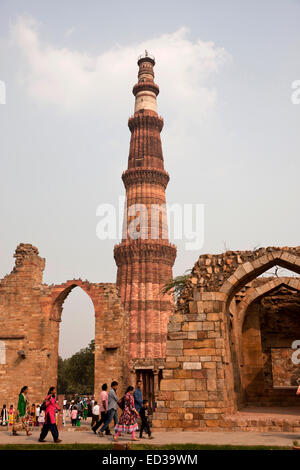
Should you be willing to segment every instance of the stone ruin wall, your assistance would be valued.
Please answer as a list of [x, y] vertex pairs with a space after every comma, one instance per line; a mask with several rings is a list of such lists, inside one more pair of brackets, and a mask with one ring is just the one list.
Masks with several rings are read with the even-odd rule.
[[[247, 309], [261, 298], [271, 307], [282, 297], [281, 302], [295, 305], [295, 296], [299, 298], [300, 285], [299, 278], [262, 278], [258, 276], [276, 264], [300, 274], [300, 247], [290, 248], [271, 247], [254, 251], [227, 252], [219, 255], [202, 255], [196, 263], [186, 287], [169, 322], [166, 359], [162, 362], [163, 372], [153, 424], [163, 430], [176, 429], [219, 429], [228, 425], [223, 417], [237, 410], [241, 390], [236, 389], [238, 370], [234, 365], [234, 361], [239, 362], [241, 330]], [[5, 344], [5, 356], [0, 346], [0, 401], [9, 405], [16, 402], [20, 388], [24, 385], [30, 386], [30, 402], [41, 401], [50, 385], [56, 384], [59, 328], [64, 301], [73, 288], [79, 286], [91, 297], [95, 310], [95, 391], [97, 395], [102, 383], [115, 379], [121, 383], [120, 391], [134, 380], [128, 356], [128, 316], [124, 311], [115, 285], [110, 283], [91, 283], [80, 280], [72, 280], [60, 285], [46, 285], [41, 281], [46, 261], [39, 256], [38, 250], [31, 245], [22, 244], [17, 247], [15, 255], [16, 261], [13, 271], [0, 281], [0, 311], [1, 315], [0, 344]], [[283, 383], [284, 353], [279, 358], [275, 343], [273, 355], [277, 362], [277, 379]]]
[[216, 429], [229, 426], [223, 418], [228, 414], [234, 413], [237, 409], [240, 391], [235, 388], [237, 371], [233, 363], [238, 360], [239, 351], [238, 346], [241, 325], [246, 311], [251, 302], [283, 284], [294, 291], [300, 291], [300, 283], [299, 278], [270, 279], [256, 278], [275, 265], [300, 273], [300, 247], [270, 247], [251, 251], [230, 251], [216, 255], [201, 255], [193, 269], [186, 288], [179, 299], [175, 312], [171, 317], [168, 326], [167, 355], [159, 392], [158, 405], [153, 422], [154, 426], [164, 430], [189, 430]]
[[0, 283], [0, 313], [1, 317], [0, 338], [0, 403], [12, 404], [16, 405], [19, 392], [22, 386], [28, 385], [30, 389], [29, 398], [31, 403], [42, 401], [50, 385], [56, 385], [57, 379], [57, 371], [59, 328], [64, 301], [73, 288], [79, 286], [89, 295], [93, 303], [95, 311], [95, 395], [99, 393], [102, 383], [117, 380], [120, 384], [120, 390], [124, 389], [128, 382], [127, 354], [128, 346], [128, 320], [123, 309], [115, 284], [111, 283], [91, 283], [80, 280], [72, 280], [60, 285], [47, 285], [42, 282], [43, 271], [45, 267], [45, 259], [41, 258], [37, 249], [29, 244], [20, 244], [17, 248], [14, 256], [16, 261], [12, 272], [4, 277]]

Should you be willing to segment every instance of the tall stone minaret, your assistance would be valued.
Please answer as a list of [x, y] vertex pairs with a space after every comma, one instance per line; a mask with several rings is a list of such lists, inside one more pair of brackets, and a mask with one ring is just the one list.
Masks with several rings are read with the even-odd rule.
[[117, 283], [124, 306], [129, 313], [129, 351], [131, 363], [135, 364], [135, 368], [156, 368], [157, 359], [165, 357], [167, 325], [170, 314], [175, 306], [172, 295], [163, 295], [161, 291], [166, 281], [172, 278], [172, 269], [176, 256], [176, 247], [169, 243], [165, 204], [165, 190], [169, 180], [169, 176], [164, 169], [164, 165], [160, 135], [163, 125], [163, 119], [158, 116], [156, 98], [159, 92], [159, 87], [154, 81], [154, 71], [155, 59], [146, 52], [138, 60], [138, 83], [134, 85], [135, 107], [134, 115], [129, 118], [128, 125], [131, 132], [131, 138], [127, 170], [121, 175], [126, 189], [126, 200], [122, 242], [114, 247], [114, 256], [118, 268]]

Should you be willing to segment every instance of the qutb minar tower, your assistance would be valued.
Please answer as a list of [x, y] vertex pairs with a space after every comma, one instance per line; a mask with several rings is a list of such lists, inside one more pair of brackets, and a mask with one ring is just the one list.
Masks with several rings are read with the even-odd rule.
[[145, 380], [146, 375], [150, 395], [152, 386], [151, 369], [155, 376], [158, 372], [160, 361], [165, 356], [167, 327], [169, 316], [174, 307], [174, 301], [171, 295], [162, 293], [162, 289], [166, 282], [172, 278], [172, 269], [176, 256], [176, 247], [169, 243], [166, 216], [166, 205], [165, 190], [169, 180], [169, 175], [164, 169], [164, 163], [160, 135], [163, 125], [163, 119], [158, 116], [156, 98], [159, 92], [159, 87], [154, 81], [154, 71], [155, 59], [146, 52], [138, 60], [138, 83], [132, 88], [135, 99], [135, 111], [133, 116], [129, 118], [128, 124], [131, 134], [128, 168], [121, 176], [126, 189], [126, 200], [122, 242], [114, 247], [114, 255], [117, 266], [117, 284], [125, 308], [129, 313], [129, 349], [132, 371], [136, 371]]

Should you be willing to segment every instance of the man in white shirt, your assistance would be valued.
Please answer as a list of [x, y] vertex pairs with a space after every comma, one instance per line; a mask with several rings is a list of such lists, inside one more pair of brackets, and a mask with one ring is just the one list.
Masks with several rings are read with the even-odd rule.
[[100, 407], [97, 403], [97, 401], [95, 401], [92, 410], [92, 421], [91, 426], [98, 423], [99, 419], [100, 411]]

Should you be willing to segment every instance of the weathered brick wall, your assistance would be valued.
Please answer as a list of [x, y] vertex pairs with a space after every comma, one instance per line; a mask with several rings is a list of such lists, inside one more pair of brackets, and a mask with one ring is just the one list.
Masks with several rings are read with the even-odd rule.
[[[157, 368], [164, 367], [158, 399], [158, 407], [153, 424], [163, 429], [200, 429], [215, 428], [224, 425], [224, 415], [235, 411], [243, 395], [243, 381], [240, 374], [243, 326], [248, 310], [262, 298], [264, 306], [274, 311], [274, 305], [294, 310], [298, 308], [300, 285], [299, 278], [256, 278], [265, 270], [277, 264], [299, 273], [300, 263], [297, 249], [259, 249], [261, 257], [254, 251], [252, 261], [248, 253], [241, 252], [210, 256], [206, 255], [200, 257], [205, 265], [206, 276], [210, 275], [207, 292], [202, 281], [204, 271], [197, 262], [187, 286], [168, 325], [167, 356]], [[59, 327], [64, 301], [73, 288], [79, 286], [91, 297], [95, 309], [95, 390], [98, 395], [102, 383], [115, 379], [119, 381], [121, 391], [133, 379], [128, 352], [129, 348], [129, 336], [128, 317], [124, 311], [115, 284], [93, 284], [79, 280], [68, 281], [64, 284], [48, 286], [41, 281], [46, 260], [41, 259], [36, 248], [31, 245], [20, 244], [15, 252], [16, 264], [12, 272], [0, 282], [0, 307], [1, 319], [0, 340], [5, 346], [5, 356], [0, 351], [0, 403], [16, 402], [20, 388], [25, 384], [30, 387], [30, 401], [41, 401], [49, 386], [56, 383]], [[289, 346], [291, 336], [276, 337], [276, 341], [270, 342], [269, 327], [264, 330], [266, 344], [272, 348]], [[219, 273], [215, 267], [226, 273], [223, 284], [219, 285]], [[283, 293], [285, 301], [278, 304], [278, 295]], [[293, 322], [290, 317], [283, 324]], [[210, 290], [213, 284], [216, 290]]]
[[22, 244], [17, 247], [15, 255], [16, 264], [11, 274], [7, 275], [0, 283], [0, 311], [1, 315], [0, 340], [5, 346], [6, 353], [5, 364], [0, 364], [0, 403], [15, 404], [20, 390], [23, 385], [28, 385], [30, 389], [30, 402], [41, 401], [50, 385], [55, 385], [57, 381], [57, 369], [59, 328], [64, 301], [73, 288], [79, 286], [89, 295], [94, 305], [95, 313], [95, 393], [98, 394], [102, 383], [118, 379], [121, 390], [127, 385], [128, 377], [127, 357], [128, 345], [128, 319], [123, 309], [115, 284], [106, 283], [94, 284], [77, 280], [68, 281], [64, 284], [48, 286], [42, 283], [42, 276], [46, 261], [38, 255], [38, 249], [29, 244]]
[[[179, 300], [175, 313], [171, 316], [168, 326], [167, 355], [160, 388], [157, 411], [153, 422], [155, 427], [167, 430], [172, 429], [199, 429], [224, 427], [224, 416], [237, 410], [240, 394], [238, 378], [239, 370], [241, 330], [247, 308], [254, 300], [280, 285], [284, 281], [276, 279], [255, 279], [265, 271], [276, 265], [300, 272], [300, 248], [286, 248], [264, 248], [251, 252], [229, 252], [218, 255], [201, 255], [194, 267], [186, 288]], [[284, 282], [294, 289], [300, 290], [300, 278], [285, 278]]]
[[195, 264], [192, 271], [191, 278], [187, 284], [187, 288], [180, 299], [181, 303], [188, 307], [186, 300], [193, 300], [193, 289], [196, 288], [201, 292], [215, 292], [222, 291], [227, 293], [233, 286], [236, 293], [247, 283], [275, 265], [300, 273], [299, 256], [300, 258], [300, 246], [296, 247], [272, 247], [262, 248], [252, 251], [228, 251], [224, 253], [214, 255], [210, 254], [201, 255]]
[[215, 426], [222, 417], [223, 413], [231, 409], [233, 404], [230, 386], [225, 386], [225, 382], [232, 383], [231, 370], [229, 366], [228, 348], [225, 341], [226, 331], [224, 317], [226, 294], [208, 292], [210, 293], [195, 293], [195, 299], [189, 303], [189, 314], [179, 310], [171, 317], [168, 328], [167, 355], [160, 388], [158, 407], [155, 417], [154, 425], [163, 429], [177, 428], [182, 429], [198, 429], [205, 426]]
[[294, 352], [294, 350], [290, 348], [272, 348], [271, 353], [273, 378], [275, 386], [283, 387], [290, 386], [298, 386], [298, 382], [300, 375], [299, 365], [294, 364], [291, 360], [291, 357]]

